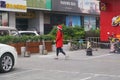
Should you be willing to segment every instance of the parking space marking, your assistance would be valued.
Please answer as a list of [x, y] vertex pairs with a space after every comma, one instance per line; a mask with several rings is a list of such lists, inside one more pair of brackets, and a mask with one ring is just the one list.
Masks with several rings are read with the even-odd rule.
[[[68, 57], [67, 62], [68, 60], [73, 61], [86, 60], [90, 60], [97, 59], [109, 56], [113, 55], [115, 54], [103, 54], [101, 55], [96, 55], [90, 56], [86, 56], [78, 58], [74, 57], [70, 55], [69, 54], [69, 59]], [[39, 55], [41, 56], [36, 56], [36, 57], [45, 59], [44, 58], [50, 59], [54, 59], [55, 57], [55, 55], [41, 55], [43, 56]], [[58, 60], [65, 60], [63, 55], [60, 55]]]
[[103, 74], [91, 73], [84, 73], [82, 74], [87, 74], [94, 75], [96, 77], [97, 76], [101, 76], [112, 77], [116, 77], [120, 78], [120, 75], [115, 75], [107, 74]]
[[79, 80], [87, 80], [93, 78], [91, 77], [88, 77], [84, 78]]
[[81, 79], [79, 80], [88, 80], [93, 78], [99, 76], [99, 74], [87, 73], [82, 73], [84, 74], [88, 74], [92, 76]]
[[15, 75], [18, 75], [28, 73], [34, 71], [40, 71], [51, 72], [64, 73], [77, 74], [85, 74], [90, 76], [80, 79], [81, 80], [87, 80], [91, 79], [95, 77], [101, 76], [110, 77], [120, 78], [120, 75], [114, 75], [108, 74], [104, 74], [90, 73], [82, 73], [75, 71], [76, 72], [72, 71], [68, 71], [56, 70], [52, 70], [38, 69], [34, 69], [30, 70], [29, 68], [29, 70], [18, 72], [17, 72], [10, 74], [4, 75], [0, 75], [0, 77], [15, 77]]
[[79, 80], [89, 80], [95, 77], [103, 76], [108, 77], [120, 78], [120, 75], [113, 75], [105, 74], [101, 74], [89, 73], [82, 73], [85, 74], [90, 74], [92, 76], [81, 79]]
[[[88, 58], [82, 58], [85, 59], [91, 59], [103, 57], [112, 55], [114, 54], [102, 54], [104, 55], [92, 56], [88, 56]], [[55, 57], [55, 54], [51, 54], [53, 55], [42, 55], [36, 57], [43, 58], [51, 58]], [[62, 56], [61, 54], [60, 56]], [[69, 56], [70, 58], [70, 55]], [[71, 56], [71, 58], [72, 58], [72, 57]]]
[[105, 55], [93, 56], [92, 56], [88, 58], [82, 58], [85, 60], [94, 59], [104, 57], [109, 56], [114, 54], [103, 54]]
[[31, 70], [30, 68], [29, 70], [18, 72], [17, 72], [10, 74], [4, 75], [0, 75], [0, 77], [11, 77], [15, 75], [18, 75], [23, 74], [28, 72], [37, 71], [45, 71], [52, 72], [65, 73], [71, 73], [78, 74], [80, 72], [72, 72], [59, 70], [50, 70], [38, 69], [33, 69]]
[[27, 70], [25, 71], [17, 72], [10, 74], [5, 75], [1, 75], [0, 77], [11, 77], [15, 75], [21, 74], [33, 71], [36, 71], [34, 70]]

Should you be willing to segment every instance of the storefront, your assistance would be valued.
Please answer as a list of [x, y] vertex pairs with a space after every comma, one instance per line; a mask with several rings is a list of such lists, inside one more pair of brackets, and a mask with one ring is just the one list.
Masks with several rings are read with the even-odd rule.
[[91, 30], [92, 29], [96, 29], [98, 27], [99, 23], [99, 21], [98, 20], [100, 11], [99, 10], [99, 1], [95, 0], [89, 0], [91, 1], [85, 0], [68, 0], [70, 1], [66, 0], [52, 0], [52, 11], [54, 11], [54, 15], [50, 17], [52, 17], [52, 22], [50, 22], [54, 25], [56, 23], [64, 24], [68, 26], [69, 27], [80, 26], [84, 26], [85, 31]]
[[100, 17], [101, 21], [100, 19], [100, 25], [101, 33], [100, 31], [101, 35], [100, 33], [101, 39], [101, 41], [108, 41], [108, 37], [111, 35], [115, 35], [115, 37], [120, 38], [120, 9], [119, 4], [120, 6], [120, 0], [100, 0], [100, 11], [101, 9]]
[[26, 1], [22, 0], [18, 2], [16, 1], [18, 0], [8, 0], [10, 1], [6, 0], [2, 0], [1, 2], [0, 0], [0, 5], [1, 3], [0, 8], [0, 26], [10, 26], [15, 27], [15, 12], [26, 12], [27, 10], [26, 5]]
[[[28, 10], [27, 13], [17, 13], [15, 14], [16, 18], [16, 28], [19, 30], [28, 30], [29, 24], [28, 24], [30, 19], [34, 19], [36, 16], [35, 11], [31, 10]], [[32, 27], [32, 26], [31, 25], [31, 27]]]
[[51, 24], [49, 23], [50, 21], [49, 16], [44, 14], [46, 13], [44, 12], [48, 12], [51, 11], [51, 0], [26, 0], [27, 2], [27, 13], [16, 13], [16, 26], [18, 29], [19, 30], [35, 30], [41, 34], [44, 34], [44, 25], [47, 24]]

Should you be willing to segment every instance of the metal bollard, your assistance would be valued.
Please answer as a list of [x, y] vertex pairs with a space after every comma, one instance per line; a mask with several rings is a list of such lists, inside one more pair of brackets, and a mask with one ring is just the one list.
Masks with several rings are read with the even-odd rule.
[[42, 56], [42, 53], [43, 45], [39, 45], [39, 52]]
[[47, 55], [48, 54], [47, 49], [46, 51], [43, 45], [39, 45], [39, 53], [42, 55]]
[[24, 47], [21, 47], [21, 55], [23, 58], [26, 51], [26, 47], [22, 46]]

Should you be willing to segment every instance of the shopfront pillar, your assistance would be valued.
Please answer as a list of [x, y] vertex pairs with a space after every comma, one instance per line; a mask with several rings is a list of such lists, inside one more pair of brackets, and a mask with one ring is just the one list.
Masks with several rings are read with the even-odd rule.
[[9, 26], [12, 27], [17, 27], [15, 26], [16, 24], [15, 20], [16, 22], [15, 18], [16, 20], [15, 16], [15, 12], [9, 12], [9, 19], [8, 17], [9, 21]]

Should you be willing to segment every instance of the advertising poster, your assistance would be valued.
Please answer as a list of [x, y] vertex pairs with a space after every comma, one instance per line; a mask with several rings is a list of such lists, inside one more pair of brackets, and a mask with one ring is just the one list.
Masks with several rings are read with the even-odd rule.
[[84, 27], [85, 31], [94, 30], [96, 29], [96, 18], [95, 17], [85, 16], [84, 19]]
[[69, 12], [80, 13], [95, 14], [99, 14], [100, 13], [99, 8], [99, 1], [97, 0], [52, 0], [52, 10], [55, 11], [60, 11]]
[[71, 12], [80, 12], [78, 8], [78, 0], [52, 0], [52, 10], [56, 11], [60, 11]]
[[78, 0], [78, 5], [79, 9], [83, 12], [81, 13], [86, 13], [99, 14], [100, 13], [99, 6], [99, 1], [95, 0]]
[[16, 0], [1, 0], [3, 1], [0, 0], [0, 10], [4, 11], [8, 11], [19, 12], [26, 12], [27, 11], [26, 0], [18, 0], [20, 1]]
[[51, 10], [51, 0], [27, 0], [27, 7], [39, 9], [42, 9], [47, 10], [45, 9], [50, 10]]
[[75, 26], [81, 26], [81, 25], [80, 21], [81, 23], [80, 16], [67, 16], [66, 19], [66, 25], [70, 27], [70, 26], [74, 27]]

